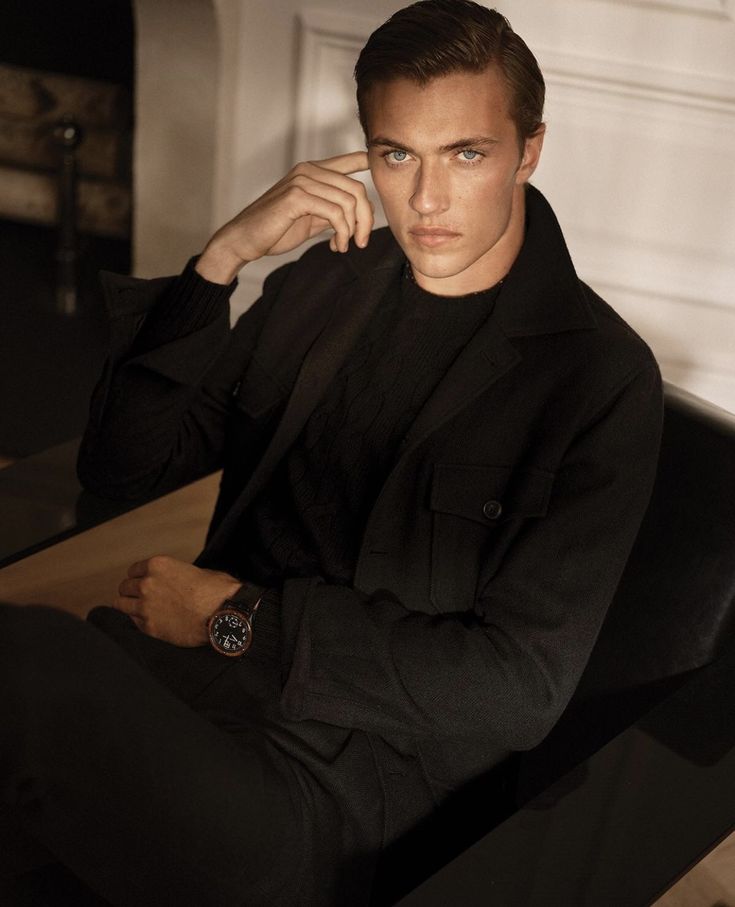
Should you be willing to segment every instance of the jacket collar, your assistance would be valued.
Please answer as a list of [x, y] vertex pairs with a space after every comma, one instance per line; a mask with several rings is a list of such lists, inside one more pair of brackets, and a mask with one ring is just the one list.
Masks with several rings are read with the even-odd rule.
[[[526, 200], [526, 236], [521, 250], [497, 299], [493, 313], [470, 339], [425, 403], [400, 445], [398, 463], [425, 438], [519, 363], [522, 356], [510, 338], [556, 333], [594, 328], [596, 323], [571, 260], [558, 223], [549, 204], [538, 190], [528, 186]], [[364, 268], [363, 274], [387, 274], [400, 267], [404, 259], [398, 244], [387, 231], [378, 231], [371, 241], [373, 259], [355, 254], [350, 263], [355, 268]]]
[[[593, 328], [595, 320], [572, 262], [560, 227], [551, 207], [539, 190], [527, 184], [526, 191], [526, 234], [524, 243], [499, 295], [492, 320], [508, 336], [527, 336]], [[374, 231], [366, 250], [352, 246], [342, 261], [358, 279], [372, 280], [377, 272], [398, 271], [405, 260], [404, 254], [387, 227]]]

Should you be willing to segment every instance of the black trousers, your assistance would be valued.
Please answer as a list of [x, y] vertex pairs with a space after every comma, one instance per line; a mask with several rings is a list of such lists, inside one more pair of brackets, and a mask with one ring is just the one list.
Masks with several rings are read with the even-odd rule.
[[265, 665], [252, 664], [252, 701], [232, 703], [223, 698], [223, 676], [232, 662], [207, 649], [179, 649], [144, 636], [123, 616], [104, 608], [116, 640], [94, 626], [49, 608], [0, 606], [0, 874], [6, 893], [3, 905], [11, 906], [20, 873], [48, 860], [59, 862], [105, 903], [127, 907], [168, 904], [198, 907], [229, 905], [312, 905], [342, 902], [335, 876], [344, 871], [334, 850], [344, 818], [339, 804], [262, 730], [262, 711], [272, 679]]

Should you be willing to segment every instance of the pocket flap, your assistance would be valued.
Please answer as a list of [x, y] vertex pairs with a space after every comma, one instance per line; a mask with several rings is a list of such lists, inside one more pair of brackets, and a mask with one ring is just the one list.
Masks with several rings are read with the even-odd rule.
[[437, 464], [434, 468], [430, 505], [432, 510], [462, 517], [490, 526], [515, 516], [528, 517], [543, 516], [546, 512], [554, 478], [554, 473], [538, 469], [514, 469], [510, 467]]

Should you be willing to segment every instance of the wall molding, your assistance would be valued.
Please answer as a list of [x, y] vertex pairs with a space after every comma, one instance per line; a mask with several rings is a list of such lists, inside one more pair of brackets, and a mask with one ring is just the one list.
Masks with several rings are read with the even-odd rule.
[[534, 49], [546, 78], [551, 85], [558, 84], [609, 94], [692, 109], [713, 111], [735, 119], [735, 78], [725, 78], [710, 74], [671, 69], [619, 59], [588, 56], [537, 45]]
[[605, 2], [623, 3], [629, 5], [653, 8], [672, 13], [686, 13], [709, 18], [724, 19], [732, 19], [734, 13], [732, 0], [605, 0]]
[[[534, 42], [533, 49], [548, 80], [628, 97], [632, 95], [645, 99], [681, 106], [712, 109], [735, 116], [735, 78], [721, 77], [711, 73], [672, 69], [613, 57], [595, 57], [557, 49]], [[334, 50], [358, 52], [373, 29], [379, 24], [380, 20], [346, 13], [337, 13], [316, 8], [307, 8], [300, 14], [301, 36], [301, 84], [318, 70], [314, 58]], [[661, 7], [691, 8], [700, 11], [718, 9], [723, 18], [735, 18], [735, 0], [603, 0], [630, 4], [647, 3]]]
[[349, 92], [342, 90], [347, 79], [351, 80], [354, 61], [366, 39], [380, 21], [347, 13], [322, 10], [317, 8], [305, 8], [299, 16], [299, 71], [293, 161], [322, 157], [325, 153], [323, 138], [338, 129], [347, 127], [351, 119], [355, 120], [354, 88], [349, 103], [347, 99]]

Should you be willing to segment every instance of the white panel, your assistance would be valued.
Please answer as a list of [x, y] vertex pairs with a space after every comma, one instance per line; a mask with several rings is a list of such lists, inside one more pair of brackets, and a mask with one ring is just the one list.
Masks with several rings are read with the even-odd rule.
[[301, 61], [294, 155], [295, 161], [318, 158], [364, 146], [356, 116], [355, 88], [352, 73], [356, 58], [365, 40], [315, 28], [309, 19], [302, 22]]
[[732, 163], [735, 150], [735, 81], [720, 76], [685, 73], [610, 59], [593, 59], [543, 48], [537, 53], [548, 82], [547, 143], [536, 181], [555, 206], [580, 275], [606, 296], [652, 345], [668, 379], [735, 411], [735, 182]]
[[[365, 148], [365, 141], [357, 116], [353, 70], [359, 52], [372, 31], [379, 25], [381, 21], [344, 13], [337, 15], [310, 8], [301, 14], [301, 60], [294, 154], [295, 161], [320, 159], [337, 154]], [[359, 177], [366, 183], [373, 202], [380, 206], [368, 173]]]
[[665, 378], [731, 411], [735, 411], [735, 310], [700, 304], [683, 299], [633, 291], [629, 288], [600, 280], [592, 280], [594, 287], [635, 330], [651, 344]]

